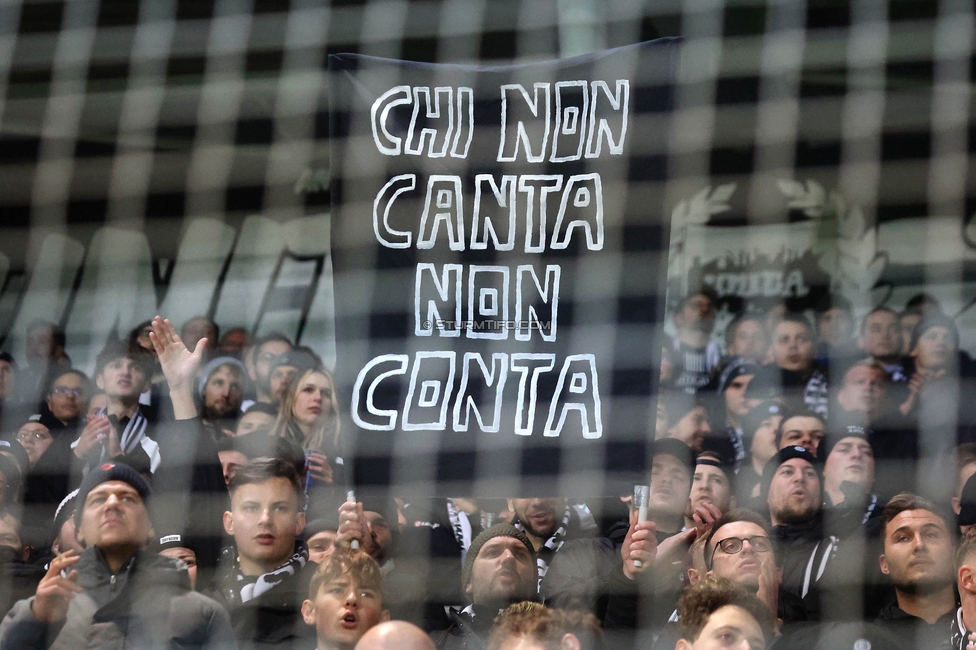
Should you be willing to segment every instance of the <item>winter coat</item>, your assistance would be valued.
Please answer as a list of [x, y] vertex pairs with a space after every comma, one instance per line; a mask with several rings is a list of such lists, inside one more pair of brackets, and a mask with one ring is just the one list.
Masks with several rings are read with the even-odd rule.
[[34, 597], [19, 601], [0, 624], [0, 650], [21, 650], [49, 648], [53, 650], [108, 649], [136, 648], [143, 649], [169, 648], [230, 649], [236, 648], [227, 613], [213, 600], [191, 590], [186, 569], [178, 561], [142, 551], [137, 552], [117, 574], [113, 574], [98, 549], [94, 547], [85, 550], [75, 568], [79, 573], [78, 584], [85, 590], [72, 599], [64, 621], [49, 625], [35, 618], [30, 610]]
[[303, 570], [307, 562], [307, 551], [298, 543], [295, 555], [275, 570], [260, 576], [243, 576], [236, 559], [236, 549], [230, 546], [222, 551], [218, 569], [216, 588], [210, 593], [229, 613], [233, 634], [242, 649], [274, 648], [279, 649], [304, 647], [309, 638], [314, 638], [314, 629], [304, 623], [301, 613], [302, 602], [308, 597], [309, 581], [315, 565], [308, 571]]

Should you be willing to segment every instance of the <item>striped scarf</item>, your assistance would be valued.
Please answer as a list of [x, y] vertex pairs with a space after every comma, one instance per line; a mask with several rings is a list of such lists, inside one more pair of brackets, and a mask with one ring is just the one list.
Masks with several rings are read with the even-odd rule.
[[107, 417], [117, 429], [121, 428], [120, 435], [120, 445], [123, 453], [127, 455], [132, 453], [138, 447], [146, 433], [148, 423], [147, 419], [143, 416], [140, 410], [137, 410], [133, 416], [126, 421], [126, 418], [120, 419], [112, 415], [106, 415], [106, 409], [104, 408], [98, 412], [98, 416], [103, 417]]
[[[541, 589], [541, 584], [548, 571], [549, 565], [555, 553], [561, 548], [565, 541], [566, 534], [569, 524], [571, 513], [571, 507], [567, 504], [561, 523], [554, 533], [545, 542], [538, 550], [536, 554], [537, 575], [539, 588]], [[521, 521], [516, 521], [514, 526], [524, 532], [525, 528]]]

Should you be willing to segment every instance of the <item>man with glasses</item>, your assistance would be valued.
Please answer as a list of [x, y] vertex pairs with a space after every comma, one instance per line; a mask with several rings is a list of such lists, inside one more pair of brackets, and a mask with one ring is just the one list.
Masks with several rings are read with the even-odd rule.
[[254, 400], [247, 400], [242, 403], [242, 410], [246, 411], [254, 402], [269, 404], [274, 404], [270, 383], [271, 367], [276, 358], [292, 349], [290, 341], [283, 334], [271, 333], [257, 340], [250, 349], [245, 358], [245, 364], [250, 378], [255, 390]]
[[802, 602], [797, 596], [781, 589], [782, 572], [777, 564], [767, 523], [759, 514], [747, 509], [735, 509], [719, 519], [705, 536], [705, 558], [707, 574], [725, 578], [755, 594], [786, 624], [808, 620], [808, 615]]
[[72, 428], [76, 427], [87, 407], [89, 391], [89, 384], [88, 377], [80, 371], [75, 369], [68, 369], [55, 377], [48, 392], [46, 403], [47, 408], [57, 421], [51, 423], [59, 428]]
[[54, 438], [47, 426], [40, 422], [41, 418], [40, 414], [34, 414], [20, 427], [16, 436], [17, 440], [27, 453], [31, 470], [32, 470], [51, 445]]

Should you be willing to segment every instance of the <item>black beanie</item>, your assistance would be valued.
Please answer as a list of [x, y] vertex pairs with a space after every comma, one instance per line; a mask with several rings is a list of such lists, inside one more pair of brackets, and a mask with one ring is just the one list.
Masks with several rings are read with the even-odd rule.
[[192, 542], [187, 536], [179, 533], [168, 533], [157, 537], [154, 537], [150, 543], [149, 548], [153, 553], [160, 553], [165, 550], [172, 548], [187, 548], [196, 552]]
[[54, 537], [57, 538], [60, 534], [62, 525], [70, 519], [74, 518], [77, 502], [78, 488], [67, 494], [59, 504], [55, 513], [53, 529]]
[[125, 482], [135, 489], [145, 504], [152, 495], [151, 487], [138, 472], [124, 463], [107, 462], [88, 472], [79, 486], [76, 504], [75, 520], [76, 526], [80, 527], [85, 504], [89, 492], [97, 486], [105, 482], [115, 480]]
[[817, 457], [825, 460], [829, 455], [837, 444], [842, 440], [848, 438], [859, 438], [869, 441], [872, 433], [870, 428], [857, 425], [849, 425], [829, 431], [819, 443]]
[[507, 523], [499, 523], [490, 527], [477, 536], [472, 542], [467, 552], [461, 578], [462, 591], [465, 590], [471, 578], [473, 564], [483, 546], [492, 539], [505, 536], [515, 538], [524, 544], [533, 558], [535, 557], [535, 550], [527, 536], [522, 531]]
[[739, 357], [736, 358], [723, 368], [718, 377], [716, 392], [720, 395], [724, 393], [729, 387], [734, 379], [744, 375], [755, 375], [760, 366], [750, 359]]
[[761, 499], [764, 503], [768, 496], [769, 488], [773, 478], [778, 468], [784, 463], [792, 459], [799, 458], [807, 461], [814, 467], [817, 472], [819, 477], [822, 471], [821, 462], [812, 453], [802, 446], [796, 445], [792, 445], [779, 450], [764, 466], [761, 483]]

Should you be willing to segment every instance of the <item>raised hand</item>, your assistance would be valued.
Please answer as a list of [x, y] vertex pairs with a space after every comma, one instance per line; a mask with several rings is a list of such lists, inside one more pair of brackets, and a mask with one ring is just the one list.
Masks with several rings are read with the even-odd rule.
[[192, 353], [188, 350], [170, 321], [157, 316], [152, 320], [150, 337], [162, 369], [171, 390], [178, 389], [188, 386], [192, 389], [192, 382], [200, 365], [207, 342], [206, 338], [200, 339]]
[[[654, 563], [657, 553], [656, 525], [653, 521], [647, 520], [638, 524], [638, 511], [631, 512], [630, 525], [621, 548], [624, 575], [634, 581], [638, 575]], [[641, 563], [640, 568], [633, 563], [638, 559]]]
[[71, 569], [67, 576], [62, 576], [62, 571], [71, 568], [81, 559], [75, 550], [69, 550], [52, 560], [48, 570], [39, 583], [31, 607], [32, 614], [37, 619], [48, 624], [52, 624], [63, 620], [66, 616], [71, 599], [84, 590], [77, 583], [79, 575], [78, 571]]
[[717, 507], [710, 503], [706, 503], [705, 505], [697, 507], [692, 517], [695, 523], [695, 527], [697, 530], [697, 536], [703, 536], [709, 531], [716, 521], [722, 517], [722, 512]]
[[759, 582], [759, 588], [757, 594], [758, 598], [765, 603], [774, 614], [778, 616], [778, 598], [780, 585], [782, 581], [782, 572], [776, 565], [774, 560], [770, 557], [767, 557], [762, 560]]
[[362, 509], [362, 503], [345, 502], [339, 508], [339, 526], [337, 531], [336, 546], [348, 548], [353, 540], [358, 540], [360, 544], [360, 549], [371, 554], [373, 549], [373, 542], [368, 523]]

